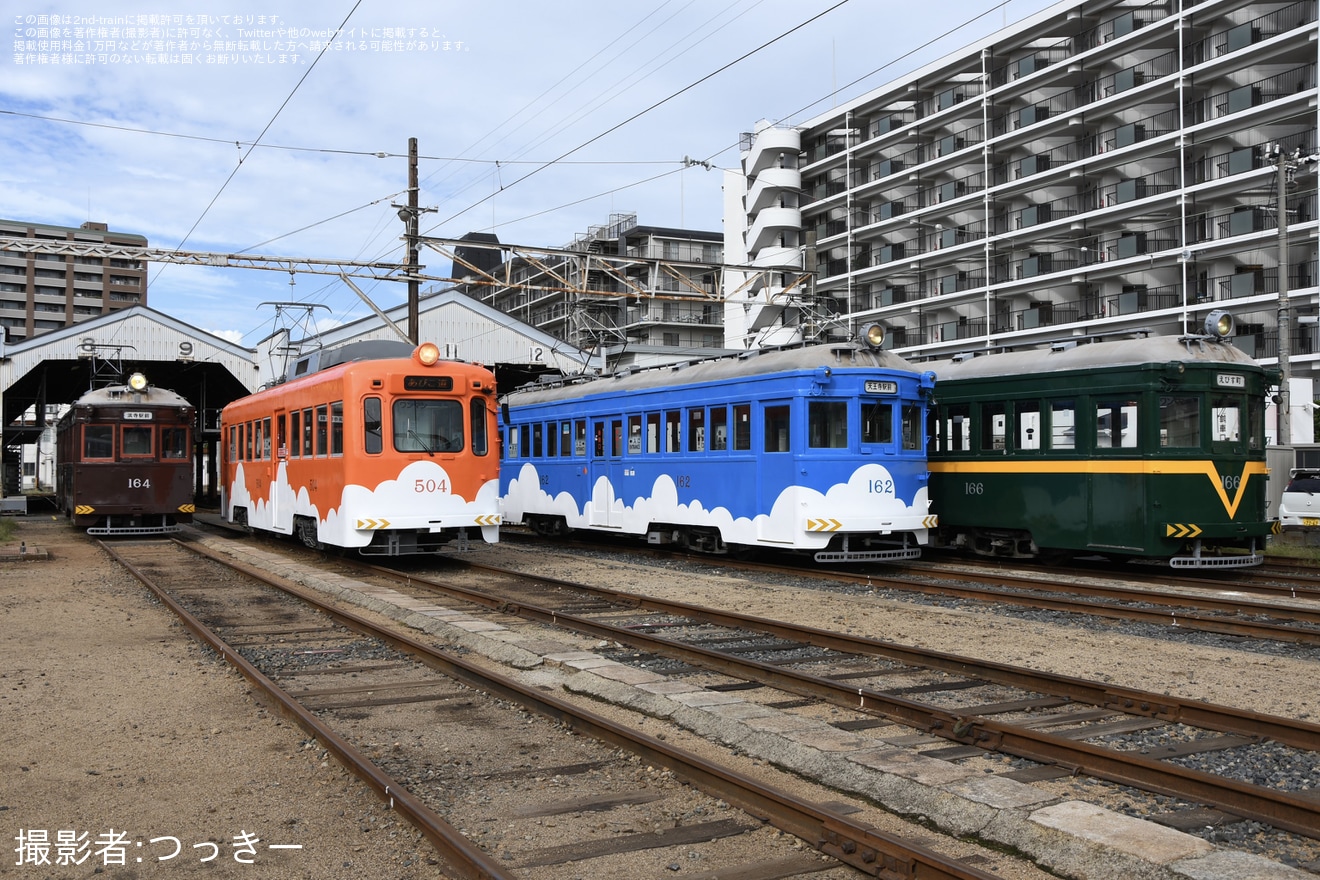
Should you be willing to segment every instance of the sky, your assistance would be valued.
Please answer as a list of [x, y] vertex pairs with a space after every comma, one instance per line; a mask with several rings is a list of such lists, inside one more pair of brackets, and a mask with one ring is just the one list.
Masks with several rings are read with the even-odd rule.
[[[763, 120], [786, 125], [801, 123], [1054, 4], [1050, 0], [654, 0], [604, 5], [583, 0], [267, 0], [189, 0], [0, 0], [10, 42], [0, 60], [0, 219], [76, 227], [89, 220], [147, 238], [152, 249], [365, 262], [403, 262], [405, 229], [396, 207], [408, 203], [408, 139], [417, 138], [421, 233], [454, 240], [470, 232], [494, 233], [503, 243], [558, 249], [617, 215], [635, 214], [640, 224], [722, 232], [722, 168], [737, 168], [739, 136]], [[299, 313], [262, 303], [306, 302], [322, 328], [371, 313], [351, 287], [332, 275], [155, 263], [148, 270], [149, 307], [236, 343], [251, 347]], [[355, 281], [380, 309], [407, 302], [406, 283]], [[424, 247], [420, 259], [428, 275], [448, 276], [450, 259]]]

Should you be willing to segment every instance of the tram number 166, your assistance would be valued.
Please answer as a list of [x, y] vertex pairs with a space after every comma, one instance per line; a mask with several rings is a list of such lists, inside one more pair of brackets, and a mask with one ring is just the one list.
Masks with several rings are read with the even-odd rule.
[[964, 487], [965, 495], [972, 496], [980, 496], [984, 494], [985, 489], [983, 483], [977, 482], [965, 482]]

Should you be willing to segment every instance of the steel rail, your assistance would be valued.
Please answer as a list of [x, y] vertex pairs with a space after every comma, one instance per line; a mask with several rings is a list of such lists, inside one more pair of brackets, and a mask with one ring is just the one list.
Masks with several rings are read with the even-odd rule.
[[[521, 578], [586, 593], [623, 606], [686, 617], [715, 625], [758, 631], [784, 639], [844, 653], [879, 656], [909, 665], [929, 668], [1065, 698], [1072, 701], [1134, 715], [1271, 740], [1305, 750], [1320, 751], [1320, 725], [1198, 700], [1188, 700], [1168, 695], [952, 654], [733, 612], [541, 576], [462, 559], [468, 567]], [[483, 592], [408, 575], [410, 582], [432, 585], [492, 608], [506, 607], [508, 601]], [[375, 572], [398, 579], [399, 573], [384, 567], [367, 564]]]
[[[367, 565], [369, 569], [416, 584], [438, 587], [495, 610], [617, 641], [742, 679], [766, 682], [779, 689], [882, 717], [954, 742], [1051, 764], [1135, 788], [1217, 806], [1229, 812], [1311, 837], [1320, 836], [1320, 799], [1278, 791], [1166, 763], [1129, 752], [1119, 752], [1013, 724], [948, 711], [869, 688], [843, 685], [830, 679], [735, 656], [529, 604]], [[1193, 723], [1192, 717], [1211, 720], [1213, 711], [1220, 708], [1231, 729], [1257, 738], [1263, 734], [1253, 726], [1254, 713], [1207, 705], [1198, 713], [1193, 704], [1162, 697], [1155, 703], [1151, 695], [1119, 688], [1102, 704], [1116, 712], [1145, 715], [1167, 722]], [[595, 588], [584, 588], [593, 594], [618, 596], [620, 604], [686, 615], [704, 622], [736, 625], [790, 638], [808, 629], [785, 623]], [[812, 629], [813, 644], [825, 647], [844, 643], [870, 648], [856, 653], [887, 653], [888, 645]], [[1288, 725], [1287, 720], [1260, 716], [1281, 733], [1316, 744], [1320, 726]], [[1041, 690], [1032, 684], [1037, 678], [1029, 671], [999, 666], [1004, 681], [1017, 677], [1017, 686]], [[480, 564], [472, 566], [581, 590], [583, 586]], [[983, 665], [977, 661], [955, 658], [965, 664], [964, 675]], [[1052, 676], [1056, 682], [1069, 682], [1066, 677]]]
[[100, 546], [154, 594], [199, 640], [208, 645], [256, 686], [287, 716], [294, 720], [308, 733], [313, 736], [345, 766], [427, 837], [447, 861], [466, 878], [474, 880], [516, 880], [515, 876], [484, 851], [470, 843], [467, 838], [376, 765], [355, 747], [324, 724], [285, 690], [267, 676], [153, 581], [150, 577], [104, 541], [99, 541]]
[[177, 544], [307, 602], [345, 626], [386, 643], [450, 677], [472, 687], [533, 710], [572, 729], [632, 752], [675, 773], [678, 777], [807, 842], [825, 854], [873, 876], [897, 880], [993, 880], [994, 876], [968, 865], [770, 787], [736, 771], [721, 766], [560, 699], [484, 669], [403, 634], [386, 631], [360, 615], [327, 604], [323, 597], [286, 579], [187, 541], [174, 539]]

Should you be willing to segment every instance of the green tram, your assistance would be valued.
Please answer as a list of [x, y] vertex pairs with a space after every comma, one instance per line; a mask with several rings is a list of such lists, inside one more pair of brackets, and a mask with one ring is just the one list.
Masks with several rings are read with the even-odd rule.
[[[1265, 369], [1222, 337], [1148, 337], [1115, 341], [1069, 342], [1046, 349], [988, 354], [926, 364], [937, 376], [928, 434], [931, 499], [940, 524], [931, 545], [989, 556], [1059, 561], [1073, 556], [1101, 554], [1115, 560], [1162, 560], [1175, 567], [1221, 568], [1260, 565], [1267, 535], [1278, 532], [1278, 523], [1266, 520], [1265, 404], [1268, 388], [1278, 384], [1279, 372]], [[1224, 312], [1219, 327], [1231, 332], [1232, 321]]]

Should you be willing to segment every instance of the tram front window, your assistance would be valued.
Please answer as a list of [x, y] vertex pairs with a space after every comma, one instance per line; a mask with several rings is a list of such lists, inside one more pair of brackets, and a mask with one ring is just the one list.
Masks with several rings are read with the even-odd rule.
[[430, 454], [462, 450], [464, 443], [464, 412], [461, 402], [454, 400], [405, 400], [396, 400], [393, 406], [393, 446], [398, 452], [424, 452]]

